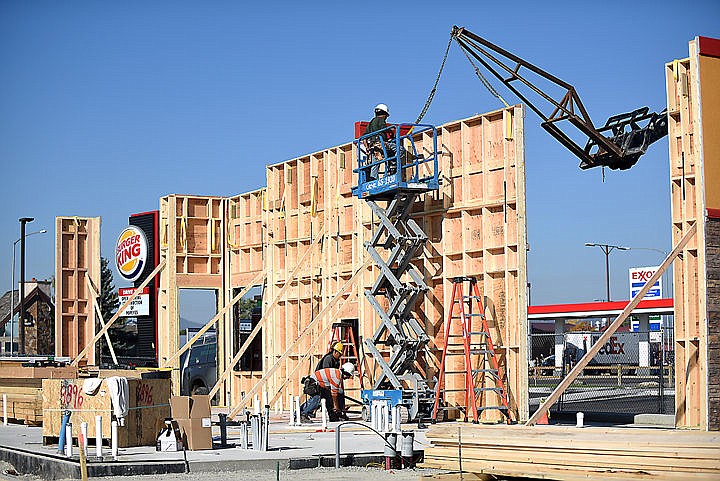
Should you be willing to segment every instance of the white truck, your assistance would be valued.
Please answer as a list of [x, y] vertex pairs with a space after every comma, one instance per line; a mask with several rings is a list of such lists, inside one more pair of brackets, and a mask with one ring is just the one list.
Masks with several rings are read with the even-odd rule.
[[[591, 364], [598, 365], [612, 365], [616, 364], [631, 365], [641, 365], [641, 345], [645, 345], [645, 349], [649, 349], [648, 334], [635, 332], [615, 332], [610, 338], [601, 348], [591, 362]], [[571, 332], [566, 334], [567, 345], [573, 347], [565, 347], [570, 351], [575, 351], [578, 355], [571, 361], [576, 362], [601, 336], [603, 332]]]

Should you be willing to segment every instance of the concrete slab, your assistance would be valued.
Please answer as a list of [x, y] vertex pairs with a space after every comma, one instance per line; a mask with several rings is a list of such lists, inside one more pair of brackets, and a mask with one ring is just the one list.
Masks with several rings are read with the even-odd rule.
[[634, 416], [634, 424], [642, 426], [659, 426], [664, 427], [675, 428], [675, 415], [673, 414], [665, 415], [667, 414], [639, 414]]
[[[301, 426], [289, 426], [286, 418], [273, 417], [270, 424], [269, 451], [261, 451], [241, 449], [241, 427], [228, 426], [227, 433], [229, 447], [221, 448], [219, 427], [213, 426], [215, 449], [203, 451], [169, 452], [157, 452], [154, 447], [120, 448], [118, 459], [112, 459], [109, 447], [103, 446], [103, 459], [95, 458], [95, 446], [90, 446], [88, 460], [88, 473], [91, 477], [192, 472], [197, 473], [242, 470], [296, 469], [335, 465], [336, 427], [341, 423], [330, 423], [327, 431], [323, 431], [320, 424], [308, 424]], [[57, 453], [57, 445], [43, 446], [42, 428], [19, 425], [0, 426], [0, 460], [10, 462], [21, 474], [35, 474], [47, 479], [75, 478], [79, 476], [79, 453], [76, 445], [72, 459]], [[377, 434], [358, 424], [341, 426], [341, 461], [343, 466], [362, 466], [383, 460], [384, 440]], [[428, 443], [422, 430], [417, 430], [417, 425], [408, 425], [403, 428], [415, 431], [415, 450], [421, 452]]]

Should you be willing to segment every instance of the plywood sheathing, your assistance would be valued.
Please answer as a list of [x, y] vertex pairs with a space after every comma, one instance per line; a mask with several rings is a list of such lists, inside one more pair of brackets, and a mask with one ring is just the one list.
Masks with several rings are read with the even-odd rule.
[[[82, 422], [88, 423], [88, 437], [92, 439], [95, 435], [95, 416], [101, 415], [103, 419], [101, 437], [109, 440], [111, 436], [111, 420], [114, 412], [106, 380], [104, 378], [94, 395], [89, 395], [83, 391], [84, 379], [42, 379], [43, 437], [53, 438], [59, 437], [62, 421], [63, 411], [71, 410], [70, 422], [79, 427]], [[118, 427], [118, 447], [151, 446], [155, 444], [157, 435], [170, 413], [169, 401], [170, 397], [170, 379], [128, 379], [128, 414], [123, 425]], [[73, 431], [78, 434], [79, 428]]]
[[[417, 307], [417, 316], [432, 338], [430, 358], [421, 360], [423, 370], [436, 369], [443, 340], [444, 306], [450, 303], [450, 277], [461, 275], [476, 275], [481, 291], [488, 299], [488, 314], [503, 368], [508, 377], [513, 409], [519, 417], [527, 417], [525, 336], [527, 331], [525, 290], [526, 268], [525, 182], [523, 140], [523, 108], [518, 106], [446, 124], [439, 128], [440, 167], [444, 184], [438, 193], [427, 195], [415, 205], [413, 216], [430, 237], [423, 259], [416, 261], [430, 288], [429, 294]], [[366, 203], [352, 196], [351, 189], [355, 181], [352, 170], [356, 162], [352, 144], [345, 144], [267, 167], [267, 237], [265, 264], [269, 276], [265, 299], [272, 299], [323, 225], [325, 232], [321, 252], [292, 284], [269, 322], [264, 336], [265, 368], [272, 366], [313, 320], [319, 311], [364, 262], [363, 243], [369, 239], [377, 223]], [[327, 346], [323, 345], [300, 369], [295, 369], [317, 336], [329, 323], [346, 318], [358, 319], [361, 338], [371, 337], [380, 322], [361, 292], [372, 285], [379, 272], [374, 267], [361, 273], [361, 288], [352, 293], [342, 312], [336, 312], [301, 340], [299, 347], [268, 383], [267, 389], [272, 393], [283, 384], [289, 392], [299, 393], [299, 379], [310, 371]], [[233, 397], [252, 388], [253, 382], [241, 374]], [[429, 151], [433, 141], [428, 134], [415, 139]], [[453, 387], [464, 382], [458, 377], [448, 384]], [[294, 371], [294, 379], [287, 380], [288, 374]]]
[[[299, 393], [299, 379], [311, 371], [330, 339], [314, 343], [334, 320], [358, 319], [360, 338], [372, 336], [379, 324], [376, 314], [361, 293], [376, 280], [378, 268], [363, 267], [366, 257], [363, 245], [378, 224], [365, 202], [353, 197], [355, 155], [352, 144], [344, 144], [266, 167], [267, 187], [227, 199], [173, 195], [161, 198], [161, 257], [169, 260], [160, 282], [160, 363], [177, 351], [178, 316], [177, 289], [185, 287], [222, 288], [227, 299], [264, 268], [267, 278], [263, 299], [263, 315], [269, 317], [263, 328], [263, 372], [235, 372], [221, 393], [230, 395], [225, 401], [234, 406], [279, 359], [285, 360], [263, 386], [273, 399], [282, 385], [285, 393]], [[487, 311], [517, 420], [527, 418], [526, 307], [526, 239], [523, 107], [516, 106], [448, 123], [438, 128], [439, 162], [443, 183], [439, 192], [426, 195], [413, 208], [413, 217], [430, 236], [422, 259], [416, 261], [431, 290], [417, 306], [417, 316], [431, 337], [430, 356], [419, 360], [421, 369], [432, 375], [439, 364], [440, 349], [444, 346], [444, 307], [450, 303], [450, 278], [460, 275], [478, 276], [481, 291], [488, 301]], [[219, 371], [224, 372], [232, 355], [231, 315], [218, 324], [218, 338], [226, 353], [218, 355]], [[214, 208], [225, 200], [215, 232], [225, 229], [221, 250], [209, 249]], [[346, 291], [326, 317], [313, 324], [314, 320], [359, 269], [357, 285]], [[311, 251], [308, 265], [292, 275], [304, 254], [317, 239], [320, 244]], [[432, 138], [424, 133], [414, 139], [429, 152]], [[212, 270], [213, 262], [222, 264], [224, 276]], [[465, 384], [459, 379], [450, 379], [449, 387]], [[174, 387], [179, 380], [178, 371], [173, 371]], [[275, 301], [275, 297], [287, 285], [286, 292]], [[267, 313], [271, 301], [277, 307]], [[298, 340], [297, 347], [286, 353]]]
[[[55, 294], [56, 303], [55, 316], [55, 356], [67, 356], [73, 358], [79, 354], [93, 337], [96, 331], [96, 319], [88, 284], [89, 280], [96, 286], [100, 286], [100, 218], [64, 217], [56, 217], [56, 254], [55, 277], [56, 281]], [[94, 349], [88, 353], [87, 364], [96, 364], [96, 354]]]
[[[665, 64], [668, 108], [672, 225], [673, 243], [683, 236], [693, 223], [697, 223], [698, 229], [695, 239], [688, 245], [675, 265], [674, 273], [676, 396], [676, 425], [684, 428], [720, 429], [720, 365], [717, 360], [720, 344], [716, 334], [719, 324], [717, 300], [710, 297], [708, 287], [716, 286], [716, 279], [708, 277], [708, 252], [712, 263], [718, 252], [709, 246], [719, 244], [713, 225], [707, 218], [708, 200], [713, 201], [719, 180], [717, 152], [719, 141], [714, 133], [719, 120], [720, 102], [715, 91], [720, 77], [720, 59], [699, 54], [698, 38], [691, 42], [689, 58]], [[713, 356], [708, 356], [712, 345]]]
[[706, 328], [707, 348], [707, 428], [711, 430], [720, 430], [720, 187], [720, 138], [717, 134], [720, 123], [720, 60], [720, 39], [698, 38], [691, 45], [691, 55], [697, 55], [698, 71], [698, 94], [700, 107], [699, 140], [701, 147], [700, 156], [702, 167], [702, 185], [704, 193], [705, 233], [706, 305], [707, 324]]

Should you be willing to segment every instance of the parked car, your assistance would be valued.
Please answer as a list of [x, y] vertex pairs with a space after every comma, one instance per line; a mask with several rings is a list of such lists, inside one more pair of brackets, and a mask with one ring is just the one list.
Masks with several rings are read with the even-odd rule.
[[208, 394], [210, 389], [217, 383], [217, 344], [215, 339], [210, 342], [193, 345], [181, 362], [181, 393], [185, 395]]

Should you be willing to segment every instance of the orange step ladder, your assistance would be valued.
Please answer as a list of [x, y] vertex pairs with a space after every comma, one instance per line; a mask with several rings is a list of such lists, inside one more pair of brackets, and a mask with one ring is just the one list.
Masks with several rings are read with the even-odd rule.
[[362, 388], [363, 375], [362, 377], [362, 368], [352, 323], [347, 321], [340, 321], [332, 324], [332, 334], [328, 349], [329, 351], [335, 343], [342, 342], [344, 346], [344, 351], [341, 360], [341, 364], [347, 362], [352, 362], [356, 367]]
[[[439, 405], [446, 392], [465, 392], [465, 421], [472, 419], [472, 423], [478, 423], [482, 412], [488, 410], [497, 410], [505, 417], [507, 424], [511, 423], [507, 392], [499, 372], [499, 366], [492, 338], [484, 312], [484, 308], [475, 277], [453, 277], [452, 305], [449, 310], [445, 328], [445, 341], [440, 368], [432, 417], [433, 422], [438, 421], [438, 411], [444, 409]], [[446, 374], [465, 374], [465, 387], [461, 389], [444, 389]], [[447, 356], [462, 355], [464, 360], [464, 367], [462, 371], [446, 371]], [[499, 405], [483, 405], [486, 392], [495, 392], [500, 402]], [[460, 320], [461, 334], [451, 334], [452, 323], [456, 318]], [[473, 331], [473, 322], [475, 318], [479, 319], [478, 331]], [[450, 339], [461, 337], [461, 343], [451, 343]], [[489, 387], [485, 386], [490, 377], [493, 381]], [[463, 292], [464, 284], [468, 284], [467, 294]], [[472, 363], [474, 359], [476, 363], [474, 368]]]

